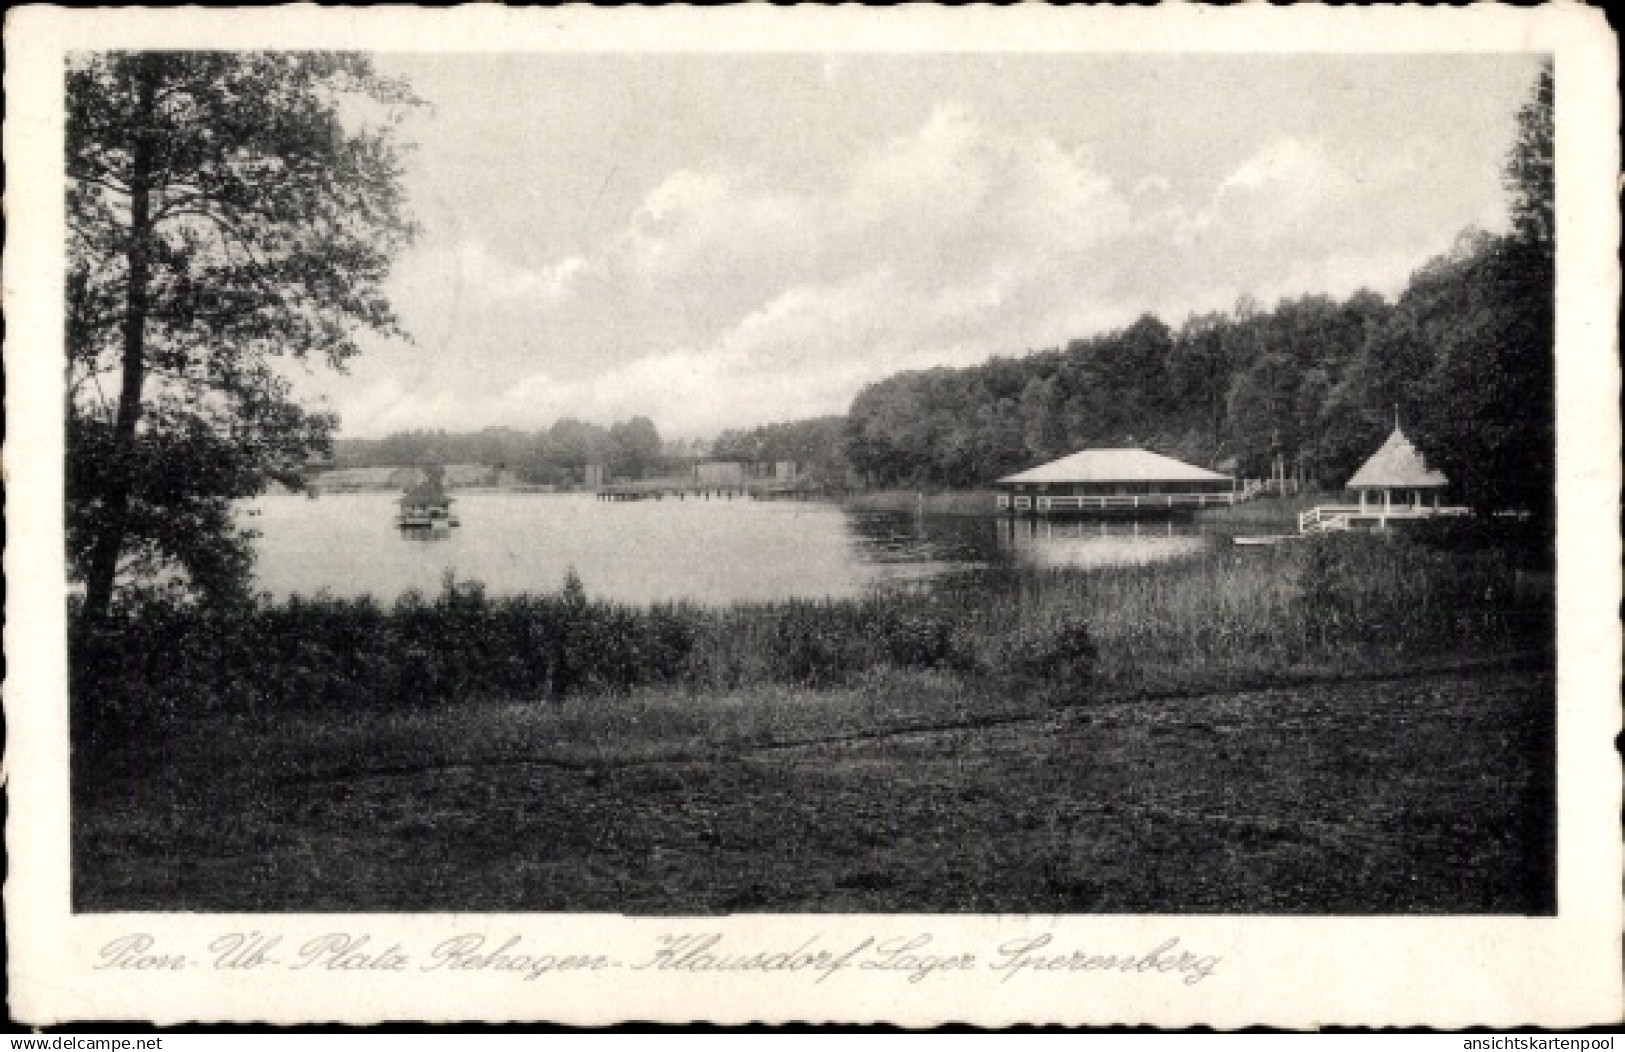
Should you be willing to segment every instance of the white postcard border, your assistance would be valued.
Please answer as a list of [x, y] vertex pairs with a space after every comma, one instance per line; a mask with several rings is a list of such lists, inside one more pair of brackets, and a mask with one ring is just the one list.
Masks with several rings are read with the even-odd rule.
[[[100, 1019], [183, 1021], [545, 1020], [586, 1025], [628, 1020], [1032, 1023], [1208, 1025], [1577, 1025], [1618, 1019], [1621, 1007], [1618, 710], [1620, 631], [1618, 276], [1618, 112], [1616, 43], [1599, 11], [1566, 3], [1546, 8], [1016, 8], [499, 9], [12, 10], [7, 25], [6, 481], [8, 877], [6, 895], [12, 1015], [31, 1023]], [[1560, 435], [1559, 904], [1558, 917], [874, 916], [753, 915], [706, 919], [636, 919], [607, 915], [329, 915], [71, 914], [69, 901], [60, 359], [62, 324], [61, 56], [74, 47], [351, 47], [370, 50], [702, 51], [1545, 51], [1557, 55]], [[909, 969], [711, 973], [661, 967], [662, 938], [714, 934], [729, 953], [839, 953], [865, 940], [930, 938], [915, 956], [976, 955], [973, 968], [940, 967], [913, 981]], [[206, 947], [231, 933], [279, 934], [288, 948], [330, 935], [368, 936], [364, 958], [398, 942], [411, 967], [271, 972], [220, 968]], [[1159, 970], [1077, 974], [993, 969], [1003, 947], [1045, 935], [1054, 951], [1217, 958], [1206, 976]], [[540, 972], [425, 970], [440, 943], [463, 935], [521, 939], [514, 954], [606, 956], [622, 967]], [[139, 932], [153, 936], [153, 954], [184, 953], [192, 963], [180, 971], [99, 968], [110, 940]]]

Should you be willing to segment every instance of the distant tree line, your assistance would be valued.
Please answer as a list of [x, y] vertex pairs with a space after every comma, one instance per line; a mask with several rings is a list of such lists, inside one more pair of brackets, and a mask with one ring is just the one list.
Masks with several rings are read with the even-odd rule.
[[378, 439], [342, 439], [334, 442], [334, 467], [406, 466], [459, 463], [478, 463], [512, 469], [523, 481], [539, 484], [566, 484], [581, 481], [586, 464], [603, 465], [614, 477], [639, 478], [665, 471], [686, 458], [686, 452], [663, 442], [653, 422], [642, 415], [606, 427], [572, 418], [562, 418], [546, 429], [530, 432], [497, 426], [474, 432], [450, 432], [443, 430], [415, 430], [400, 432]]
[[761, 464], [795, 461], [798, 472], [834, 485], [845, 484], [848, 467], [844, 444], [847, 416], [832, 415], [789, 422], [764, 425], [753, 429], [724, 431], [712, 442], [711, 458]]
[[[1451, 478], [1452, 496], [1483, 510], [1522, 509], [1552, 520], [1555, 482], [1554, 324], [1555, 278], [1552, 74], [1547, 68], [1518, 117], [1519, 135], [1503, 169], [1512, 222], [1509, 234], [1464, 231], [1450, 251], [1420, 266], [1394, 302], [1366, 289], [1342, 300], [1318, 294], [1281, 301], [1269, 310], [1246, 298], [1231, 312], [1191, 316], [1176, 329], [1148, 314], [1125, 328], [1017, 357], [995, 357], [976, 367], [905, 372], [874, 383], [860, 393], [846, 414], [722, 432], [707, 451], [712, 458], [758, 463], [789, 460], [834, 482], [854, 470], [875, 486], [978, 487], [1006, 474], [1085, 448], [1134, 445], [1245, 476], [1266, 477], [1277, 458], [1308, 481], [1337, 489], [1377, 449], [1397, 419], [1431, 462]], [[641, 416], [607, 429], [568, 418], [534, 434], [499, 428], [463, 435], [421, 431], [338, 444], [340, 462], [410, 464], [432, 459], [507, 463], [535, 482], [568, 480], [594, 461], [625, 477], [669, 469], [680, 460]]]
[[1017, 358], [1000, 357], [968, 369], [941, 368], [896, 375], [867, 387], [850, 407], [844, 449], [853, 467], [878, 485], [979, 486], [1010, 472], [1086, 447], [1136, 445], [1204, 464], [1222, 464], [1246, 475], [1263, 476], [1276, 456], [1325, 486], [1340, 487], [1400, 419], [1408, 435], [1451, 480], [1454, 495], [1483, 510], [1517, 508], [1551, 519], [1555, 486], [1554, 319], [1555, 271], [1551, 72], [1548, 67], [1519, 116], [1519, 136], [1503, 169], [1513, 223], [1509, 234], [1463, 233], [1450, 251], [1419, 268], [1395, 303], [1364, 290], [1341, 302], [1321, 295], [1284, 301], [1268, 312], [1245, 300], [1231, 313], [1191, 317], [1177, 331], [1149, 314], [1124, 329]]

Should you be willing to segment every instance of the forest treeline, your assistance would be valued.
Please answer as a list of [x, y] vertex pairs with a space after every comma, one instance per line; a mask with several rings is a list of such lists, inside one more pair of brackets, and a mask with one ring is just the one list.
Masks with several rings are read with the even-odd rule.
[[1553, 167], [1552, 68], [1548, 65], [1518, 113], [1518, 132], [1501, 170], [1511, 224], [1507, 234], [1462, 233], [1448, 252], [1422, 265], [1393, 303], [1365, 290], [1341, 302], [1323, 295], [1286, 300], [1267, 312], [1245, 298], [1234, 312], [1193, 316], [1175, 329], [1148, 314], [1124, 329], [1018, 358], [995, 358], [978, 367], [901, 373], [861, 391], [848, 414], [845, 450], [855, 469], [882, 485], [979, 486], [1009, 472], [1087, 447], [1139, 446], [1250, 476], [1265, 476], [1278, 456], [1294, 472], [1332, 489], [1343, 485], [1398, 421], [1433, 464], [1448, 475], [1453, 497], [1484, 511], [1523, 509], [1550, 523], [1555, 509], [1555, 171]]
[[338, 468], [473, 463], [509, 468], [526, 482], [538, 484], [572, 484], [581, 482], [587, 464], [603, 465], [612, 477], [633, 479], [684, 472], [697, 460], [712, 459], [761, 464], [794, 461], [799, 472], [837, 483], [844, 481], [847, 468], [844, 445], [847, 416], [836, 415], [725, 431], [712, 440], [663, 439], [653, 421], [642, 415], [606, 426], [563, 417], [548, 428], [531, 431], [496, 426], [475, 432], [420, 430], [398, 432], [379, 439], [339, 439], [333, 445], [333, 466]]
[[1555, 500], [1555, 272], [1552, 71], [1546, 68], [1518, 115], [1518, 134], [1502, 168], [1511, 222], [1508, 233], [1463, 232], [1448, 252], [1421, 265], [1393, 303], [1367, 290], [1340, 301], [1322, 295], [1285, 300], [1268, 311], [1245, 299], [1232, 313], [1192, 316], [1176, 329], [1149, 315], [1123, 329], [1021, 357], [995, 358], [977, 367], [901, 373], [868, 387], [854, 400], [846, 426], [845, 451], [853, 467], [879, 485], [982, 486], [1002, 475], [1087, 447], [1138, 446], [1249, 476], [1265, 476], [1278, 456], [1292, 472], [1331, 488], [1341, 487], [1398, 421], [1433, 465], [1447, 473], [1453, 497], [1481, 510], [1522, 509], [1550, 522]]
[[725, 432], [710, 444], [666, 445], [645, 417], [606, 428], [567, 419], [535, 434], [496, 429], [469, 435], [417, 432], [368, 443], [339, 443], [340, 462], [415, 463], [425, 456], [509, 463], [537, 481], [555, 481], [596, 460], [619, 476], [664, 471], [699, 456], [755, 462], [793, 460], [834, 481], [855, 472], [872, 486], [982, 487], [1003, 475], [1088, 447], [1138, 446], [1245, 476], [1266, 477], [1279, 457], [1291, 474], [1337, 489], [1381, 443], [1397, 420], [1421, 450], [1451, 481], [1452, 497], [1481, 509], [1523, 508], [1549, 518], [1555, 486], [1554, 322], [1555, 268], [1550, 70], [1546, 71], [1519, 115], [1519, 135], [1503, 170], [1512, 222], [1508, 233], [1463, 232], [1449, 251], [1420, 266], [1394, 301], [1365, 289], [1342, 300], [1319, 294], [1284, 300], [1269, 310], [1246, 298], [1232, 312], [1193, 315], [1174, 327], [1150, 314], [1119, 330], [973, 366], [900, 373], [864, 388], [845, 414]]
[[469, 434], [417, 432], [337, 444], [339, 464], [409, 464], [431, 459], [508, 464], [533, 482], [555, 482], [578, 476], [584, 463], [605, 463], [614, 474], [633, 477], [670, 470], [699, 456], [755, 462], [791, 460], [834, 481], [854, 469], [874, 486], [970, 487], [1083, 448], [1134, 445], [1249, 476], [1266, 476], [1274, 457], [1327, 488], [1338, 488], [1381, 443], [1397, 418], [1462, 500], [1479, 507], [1542, 510], [1551, 498], [1554, 447], [1553, 264], [1550, 245], [1513, 234], [1465, 233], [1451, 251], [1421, 267], [1395, 302], [1365, 290], [1341, 301], [1321, 295], [1284, 300], [1269, 311], [1245, 302], [1231, 313], [1191, 316], [1176, 329], [1148, 314], [1126, 328], [1018, 357], [996, 357], [979, 366], [899, 373], [861, 391], [847, 414], [724, 432], [708, 445], [664, 443], [646, 417], [605, 427], [568, 419], [535, 434], [497, 428]]
[[1320, 295], [1287, 300], [1267, 311], [1245, 302], [1232, 313], [1191, 316], [1177, 330], [1149, 314], [1123, 329], [1021, 357], [995, 358], [978, 367], [902, 373], [868, 387], [853, 403], [846, 426], [846, 451], [853, 466], [880, 485], [981, 486], [1000, 476], [1083, 448], [1137, 446], [1249, 476], [1266, 477], [1277, 455], [1293, 473], [1337, 489], [1382, 442], [1398, 417], [1407, 433], [1452, 482], [1454, 493], [1476, 506], [1535, 508], [1553, 484], [1553, 269], [1549, 249], [1514, 235], [1463, 234], [1452, 251], [1419, 268], [1395, 303], [1366, 290], [1341, 301]]
[[605, 426], [566, 417], [545, 428], [532, 432], [497, 426], [474, 432], [450, 432], [443, 430], [414, 430], [395, 433], [379, 439], [339, 439], [333, 445], [334, 465], [339, 468], [464, 463], [476, 463], [512, 469], [525, 482], [536, 484], [579, 484], [587, 464], [604, 465], [614, 476], [636, 478], [661, 473], [689, 454], [688, 444], [664, 442], [653, 422], [647, 417], [639, 416]]

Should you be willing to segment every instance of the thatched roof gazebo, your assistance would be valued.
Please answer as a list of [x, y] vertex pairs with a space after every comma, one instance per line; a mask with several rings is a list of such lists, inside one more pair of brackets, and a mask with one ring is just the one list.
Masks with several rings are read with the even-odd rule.
[[1425, 459], [1397, 424], [1386, 441], [1359, 469], [1350, 479], [1345, 488], [1358, 492], [1361, 510], [1366, 510], [1368, 502], [1375, 503], [1377, 493], [1384, 510], [1408, 504], [1419, 511], [1427, 507], [1438, 508], [1440, 492], [1448, 486], [1448, 480], [1443, 473], [1428, 466]]

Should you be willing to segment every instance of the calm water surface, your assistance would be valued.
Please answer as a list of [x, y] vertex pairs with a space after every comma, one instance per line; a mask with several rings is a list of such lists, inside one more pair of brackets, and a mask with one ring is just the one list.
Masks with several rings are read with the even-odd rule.
[[1103, 567], [1187, 557], [1201, 552], [1213, 539], [1186, 523], [1037, 523], [991, 515], [984, 518], [848, 511], [829, 503], [722, 500], [600, 502], [587, 495], [461, 492], [453, 508], [463, 525], [437, 537], [404, 534], [394, 526], [395, 493], [331, 494], [314, 501], [298, 496], [267, 496], [243, 506], [243, 523], [259, 531], [257, 572], [260, 587], [280, 597], [325, 591], [345, 597], [366, 593], [390, 601], [409, 588], [435, 594], [448, 571], [461, 580], [479, 580], [493, 593], [556, 591], [573, 567], [592, 596], [639, 603], [680, 599], [711, 603], [803, 597], [846, 596], [984, 565]]

